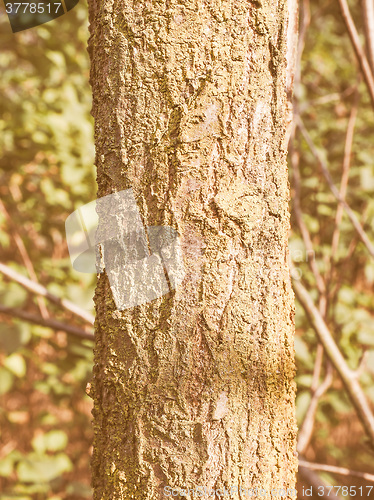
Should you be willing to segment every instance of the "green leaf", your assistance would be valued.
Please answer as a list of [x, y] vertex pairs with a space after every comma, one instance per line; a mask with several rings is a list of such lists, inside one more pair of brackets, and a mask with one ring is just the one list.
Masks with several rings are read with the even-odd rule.
[[374, 345], [374, 336], [372, 331], [364, 330], [363, 330], [358, 333], [357, 338], [360, 343], [366, 345]]
[[307, 388], [311, 387], [312, 382], [313, 378], [313, 375], [305, 374], [306, 375], [301, 375], [296, 378], [298, 385], [299, 386], [307, 387]]
[[328, 401], [331, 405], [336, 413], [338, 414], [342, 414], [350, 412], [351, 408], [348, 402], [346, 401], [344, 397], [344, 393], [336, 391], [330, 391], [328, 399]]
[[34, 449], [37, 453], [42, 454], [46, 451], [58, 451], [63, 449], [66, 447], [68, 440], [66, 433], [60, 430], [53, 430], [45, 434], [40, 434], [35, 437], [32, 441], [32, 445]]
[[309, 391], [304, 391], [299, 394], [298, 395], [296, 399], [296, 417], [299, 425], [302, 421], [305, 415], [311, 400], [311, 395]]
[[11, 282], [7, 284], [5, 289], [0, 289], [0, 295], [2, 304], [9, 307], [19, 307], [23, 305], [27, 297], [28, 293], [26, 290], [16, 283]]
[[67, 484], [66, 493], [69, 493], [68, 494], [86, 498], [92, 498], [92, 489], [88, 486], [85, 484], [78, 482], [73, 482], [68, 485]]
[[374, 263], [372, 259], [369, 259], [366, 265], [365, 266], [365, 277], [368, 283], [368, 284], [372, 285], [374, 282]]
[[13, 461], [11, 456], [9, 455], [0, 460], [0, 476], [3, 477], [8, 477], [12, 474], [14, 466], [14, 461]]
[[366, 364], [369, 371], [370, 372], [374, 374], [374, 350], [370, 350], [368, 354]]
[[4, 362], [5, 367], [9, 369], [13, 374], [19, 377], [24, 377], [26, 373], [26, 364], [24, 359], [20, 354], [14, 353], [6, 358]]
[[0, 395], [2, 395], [8, 392], [11, 388], [13, 384], [14, 378], [12, 374], [6, 369], [2, 367], [0, 367]]
[[301, 362], [306, 366], [309, 367], [313, 366], [313, 360], [311, 355], [309, 346], [306, 343], [303, 339], [298, 336], [296, 336], [294, 340], [295, 344], [295, 347], [296, 359]]
[[17, 466], [17, 472], [19, 480], [23, 482], [30, 483], [48, 482], [64, 473], [72, 470], [72, 464], [68, 456], [62, 453], [54, 456], [42, 457], [36, 454], [30, 453], [27, 458], [20, 462]]
[[15, 494], [11, 496], [4, 494], [0, 497], [1, 499], [2, 500], [32, 500], [32, 497], [28, 496]]

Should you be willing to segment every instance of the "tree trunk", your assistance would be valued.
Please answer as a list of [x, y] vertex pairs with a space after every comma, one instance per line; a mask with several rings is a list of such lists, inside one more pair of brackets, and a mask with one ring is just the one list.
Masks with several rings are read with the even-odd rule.
[[131, 187], [145, 226], [171, 226], [178, 231], [185, 270], [183, 282], [173, 292], [142, 305], [118, 312], [106, 273], [100, 275], [95, 298], [97, 313], [95, 359], [92, 389], [95, 437], [92, 463], [94, 499], [220, 498], [221, 491], [232, 500], [249, 498], [249, 489], [265, 489], [267, 497], [295, 498], [296, 492], [269, 492], [295, 487], [296, 440], [293, 331], [294, 306], [288, 267], [289, 194], [286, 157], [290, 107], [291, 58], [295, 8], [285, 1], [201, 0], [166, 1], [90, 0], [90, 51], [99, 198]]

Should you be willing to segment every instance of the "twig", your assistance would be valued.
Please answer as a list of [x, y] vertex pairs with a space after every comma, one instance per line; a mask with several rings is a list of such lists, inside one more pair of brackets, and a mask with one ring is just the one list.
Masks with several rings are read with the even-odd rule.
[[[303, 220], [300, 200], [301, 182], [301, 178], [299, 168], [299, 157], [298, 152], [294, 149], [293, 144], [294, 141], [293, 136], [289, 146], [290, 158], [292, 168], [294, 193], [293, 202], [293, 207], [296, 219], [298, 225], [308, 254], [314, 255], [313, 244], [307, 227]], [[318, 290], [321, 296], [324, 294], [326, 290], [325, 283], [319, 271], [318, 267], [314, 258], [308, 260], [309, 264], [315, 278]]]
[[[348, 183], [350, 166], [355, 124], [358, 110], [359, 98], [359, 93], [357, 88], [353, 105], [351, 111], [347, 128], [343, 164], [343, 168], [339, 193], [342, 199], [345, 199]], [[331, 263], [337, 251], [339, 242], [340, 232], [340, 226], [344, 209], [342, 204], [338, 204], [335, 220], [335, 226], [332, 239], [331, 257], [330, 262]]]
[[301, 60], [305, 45], [305, 40], [307, 31], [311, 20], [309, 0], [301, 0], [300, 5], [299, 20], [300, 18], [299, 27], [299, 34], [298, 39], [297, 54], [295, 74], [295, 87], [299, 86], [301, 75]]
[[48, 291], [45, 287], [40, 284], [33, 281], [20, 274], [4, 264], [0, 262], [0, 272], [2, 273], [10, 279], [18, 283], [28, 290], [35, 294], [40, 295], [45, 297], [52, 302], [74, 314], [90, 324], [94, 324], [94, 317], [89, 313], [66, 299], [62, 299], [54, 295]]
[[312, 435], [314, 426], [315, 418], [318, 406], [319, 401], [322, 396], [327, 390], [330, 386], [332, 382], [333, 378], [332, 373], [333, 372], [332, 367], [328, 362], [326, 370], [326, 375], [324, 380], [318, 387], [314, 392], [303, 422], [300, 428], [298, 435], [297, 451], [301, 454], [303, 454], [307, 448], [310, 442]]
[[362, 478], [370, 482], [374, 482], [374, 476], [373, 474], [357, 471], [346, 468], [334, 466], [323, 464], [314, 463], [307, 461], [303, 459], [299, 459], [299, 467], [304, 467], [313, 470], [323, 471], [341, 475], [357, 477]]
[[319, 343], [318, 342], [317, 348], [312, 381], [311, 387], [311, 391], [314, 392], [316, 391], [319, 385], [320, 373], [321, 373], [323, 358], [324, 353], [323, 346]]
[[94, 338], [93, 333], [87, 332], [81, 328], [70, 325], [65, 324], [59, 321], [55, 320], [51, 318], [45, 319], [40, 316], [15, 308], [8, 307], [0, 304], [0, 313], [19, 318], [28, 322], [39, 325], [51, 328], [57, 331], [64, 331], [69, 334], [85, 339], [93, 340]]
[[358, 366], [355, 372], [356, 377], [359, 378], [364, 372], [366, 370], [368, 357], [369, 356], [369, 352], [367, 349], [365, 346], [364, 351], [358, 363]]
[[[17, 246], [25, 266], [28, 272], [31, 279], [36, 282], [38, 281], [36, 275], [33, 265], [22, 239], [14, 225], [12, 220], [2, 201], [0, 199], [0, 208], [3, 212], [9, 225], [13, 229], [12, 234], [14, 240]], [[49, 317], [48, 311], [42, 297], [37, 297], [37, 301], [40, 312], [43, 318], [46, 319]]]
[[[320, 342], [317, 347], [317, 352], [313, 372], [313, 379], [311, 387], [312, 394], [313, 394], [300, 429], [298, 439], [298, 452], [304, 453], [310, 442], [313, 431], [315, 418], [319, 400], [323, 393], [317, 389], [321, 371], [324, 350]], [[299, 155], [294, 149], [292, 140], [290, 147], [290, 156], [293, 175], [293, 184], [294, 190], [293, 207], [296, 218], [307, 252], [314, 255], [313, 245], [311, 237], [307, 227], [303, 220], [301, 206], [301, 177], [299, 167]], [[327, 309], [327, 292], [325, 282], [319, 271], [317, 264], [314, 258], [312, 260], [308, 259], [308, 262], [315, 278], [319, 294], [319, 309], [322, 317], [325, 317]], [[322, 387], [325, 387], [323, 382]]]
[[370, 96], [373, 107], [374, 105], [374, 80], [372, 71], [363, 49], [361, 45], [358, 33], [355, 26], [354, 22], [350, 13], [348, 5], [346, 0], [339, 0], [340, 5], [343, 18], [345, 23], [353, 46], [365, 80]]
[[363, 16], [365, 28], [365, 32], [366, 40], [367, 47], [368, 59], [372, 72], [374, 72], [374, 4], [373, 0], [363, 0]]
[[[327, 500], [341, 500], [341, 497], [336, 495], [333, 490], [329, 491], [329, 487], [314, 471], [310, 469], [306, 466], [301, 465], [299, 460], [299, 473], [302, 477], [307, 483], [309, 485], [316, 491], [322, 495], [317, 498], [324, 498]], [[318, 489], [322, 486], [321, 490]]]
[[[349, 244], [348, 249], [346, 254], [339, 263], [339, 267], [344, 270], [348, 266], [360, 240], [356, 233], [352, 238]], [[337, 295], [340, 289], [345, 278], [345, 274], [339, 271], [336, 275], [333, 286], [331, 286], [330, 295], [330, 302], [335, 303], [337, 299]], [[368, 206], [366, 206], [363, 211], [361, 222], [362, 226], [366, 223], [368, 211]]]
[[346, 388], [348, 394], [351, 400], [371, 442], [374, 444], [374, 417], [369, 404], [356, 375], [348, 366], [329, 330], [325, 322], [305, 287], [298, 281], [293, 278], [293, 287], [296, 295], [300, 303], [304, 309], [329, 358], [342, 380]]
[[315, 99], [301, 103], [300, 102], [298, 107], [300, 115], [306, 110], [311, 107], [315, 108], [317, 105], [326, 104], [336, 101], [341, 101], [353, 93], [356, 89], [356, 84], [347, 88], [343, 91], [341, 93], [337, 93], [327, 94]]
[[341, 196], [332, 179], [327, 166], [313, 142], [300, 117], [297, 117], [297, 124], [301, 131], [310, 149], [320, 165], [324, 176], [328, 184], [331, 191], [335, 197], [343, 206], [356, 231], [372, 257], [374, 257], [374, 246], [370, 241], [357, 218], [352, 210], [346, 202]]

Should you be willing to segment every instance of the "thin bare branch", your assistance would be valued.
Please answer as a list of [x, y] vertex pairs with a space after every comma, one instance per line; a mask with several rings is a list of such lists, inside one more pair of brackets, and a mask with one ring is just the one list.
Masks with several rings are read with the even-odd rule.
[[[320, 342], [317, 347], [317, 352], [313, 372], [313, 379], [311, 388], [312, 396], [298, 435], [298, 451], [303, 454], [308, 446], [312, 436], [319, 399], [322, 395], [318, 390], [318, 386], [321, 372], [324, 349]], [[299, 154], [295, 149], [292, 141], [289, 148], [293, 177], [293, 186], [294, 190], [293, 203], [293, 210], [308, 254], [314, 255], [313, 243], [307, 227], [303, 219], [301, 205], [301, 177], [299, 167]], [[319, 309], [322, 317], [325, 317], [327, 306], [327, 292], [324, 279], [319, 271], [316, 261], [312, 258], [307, 260], [314, 275], [319, 293]]]
[[367, 367], [367, 362], [369, 354], [369, 350], [365, 346], [364, 351], [359, 361], [358, 366], [354, 373], [356, 374], [354, 375], [358, 378], [364, 373]]
[[294, 81], [296, 89], [300, 82], [301, 72], [301, 60], [305, 45], [305, 41], [306, 35], [310, 22], [311, 18], [310, 11], [310, 4], [309, 0], [303, 0], [299, 2], [299, 32], [297, 49], [296, 68]]
[[343, 100], [350, 95], [355, 91], [357, 86], [356, 84], [348, 87], [343, 91], [339, 93], [333, 93], [324, 95], [318, 98], [307, 101], [305, 101], [298, 103], [298, 109], [300, 114], [303, 114], [305, 110], [312, 107], [314, 108], [319, 105], [328, 104], [334, 102]]
[[326, 324], [308, 292], [300, 281], [293, 279], [293, 288], [298, 299], [310, 320], [311, 324], [324, 348], [329, 358], [342, 380], [352, 403], [372, 443], [374, 444], [374, 417], [365, 394], [355, 374], [348, 366], [342, 354]]
[[303, 459], [299, 459], [299, 467], [304, 467], [313, 470], [328, 472], [341, 475], [361, 478], [374, 483], [374, 476], [373, 474], [357, 471], [346, 468], [334, 466], [323, 464], [314, 463], [307, 461]]
[[369, 239], [351, 208], [341, 196], [332, 179], [326, 163], [316, 147], [304, 125], [300, 117], [297, 117], [297, 124], [301, 131], [310, 149], [321, 167], [322, 172], [326, 180], [331, 191], [335, 197], [343, 206], [362, 242], [366, 247], [371, 256], [374, 257], [374, 246]]
[[[317, 491], [322, 494], [318, 498], [329, 500], [341, 500], [341, 497], [336, 495], [333, 490], [329, 491], [328, 487], [329, 485], [324, 482], [318, 475], [317, 473], [305, 466], [300, 465], [300, 460], [299, 463], [299, 473], [302, 478], [307, 484], [311, 486], [313, 490]], [[318, 488], [323, 487], [320, 489]]]
[[316, 357], [315, 359], [313, 375], [311, 387], [311, 391], [314, 393], [317, 389], [319, 385], [320, 377], [322, 366], [324, 352], [322, 344], [318, 343], [316, 351]]
[[365, 80], [373, 106], [374, 106], [374, 79], [373, 74], [371, 68], [361, 44], [358, 33], [351, 15], [350, 13], [348, 4], [346, 0], [339, 0], [340, 5], [343, 18], [345, 23], [353, 46]]
[[94, 324], [94, 317], [88, 312], [66, 299], [62, 299], [51, 293], [42, 285], [29, 279], [2, 263], [0, 263], [0, 272], [2, 273], [10, 279], [16, 282], [34, 294], [45, 297], [52, 302], [74, 314], [90, 324]]
[[[309, 255], [314, 255], [313, 245], [311, 237], [307, 227], [303, 219], [302, 214], [300, 198], [301, 186], [301, 177], [299, 167], [299, 155], [293, 145], [294, 140], [291, 140], [289, 148], [291, 166], [292, 168], [294, 193], [293, 200], [293, 208], [296, 219], [298, 225], [307, 251]], [[315, 278], [318, 290], [321, 296], [324, 294], [326, 290], [325, 283], [320, 273], [316, 262], [314, 258], [308, 260], [308, 262]]]
[[[357, 88], [354, 101], [348, 122], [344, 152], [343, 167], [339, 193], [342, 199], [345, 199], [348, 184], [350, 167], [355, 124], [357, 116], [359, 101], [359, 93]], [[338, 248], [340, 233], [340, 226], [344, 209], [342, 204], [338, 204], [335, 220], [335, 225], [332, 239], [331, 260], [333, 260]]]
[[363, 0], [362, 4], [363, 8], [363, 16], [365, 28], [365, 35], [367, 48], [368, 60], [373, 74], [374, 71], [374, 0]]
[[57, 320], [51, 318], [45, 319], [40, 316], [15, 308], [8, 307], [0, 304], [0, 313], [15, 317], [31, 323], [50, 328], [57, 331], [63, 331], [69, 334], [79, 337], [79, 338], [93, 340], [94, 336], [92, 332], [88, 332], [78, 327], [72, 325], [68, 325]]
[[327, 363], [326, 375], [324, 380], [313, 393], [311, 401], [308, 408], [304, 419], [299, 431], [298, 436], [297, 450], [299, 454], [303, 454], [307, 448], [310, 442], [313, 433], [314, 423], [319, 401], [323, 395], [331, 385], [333, 378], [333, 372], [332, 368], [331, 363]]
[[[2, 201], [0, 199], [0, 209], [4, 214], [8, 224], [11, 228], [11, 233], [14, 240], [30, 277], [33, 281], [38, 282], [34, 267], [21, 237], [17, 229], [13, 223], [11, 218]], [[43, 298], [38, 295], [37, 300], [38, 306], [41, 314], [44, 319], [47, 319], [49, 316], [47, 308]]]

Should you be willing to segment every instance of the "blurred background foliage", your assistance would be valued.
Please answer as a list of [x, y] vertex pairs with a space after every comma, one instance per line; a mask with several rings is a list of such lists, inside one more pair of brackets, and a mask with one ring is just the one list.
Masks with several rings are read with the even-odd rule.
[[[93, 293], [96, 276], [77, 273], [70, 266], [63, 224], [70, 213], [96, 197], [93, 136], [87, 43], [87, 7], [81, 2], [70, 13], [50, 23], [16, 34], [12, 34], [3, 6], [0, 18], [0, 94], [0, 237], [1, 261], [25, 276], [40, 283], [57, 296], [69, 299], [87, 311], [93, 312]], [[91, 403], [84, 390], [91, 376], [92, 342], [43, 326], [30, 324], [12, 315], [0, 313], [0, 500], [69, 500], [91, 498], [89, 462], [91, 449]], [[338, 204], [328, 187], [313, 154], [296, 126], [290, 154], [292, 227], [290, 249], [299, 277], [323, 312], [325, 319], [350, 367], [355, 369], [361, 361], [361, 383], [374, 408], [374, 263], [345, 214], [336, 222]], [[337, 1], [302, 1], [301, 22], [305, 22], [305, 45], [295, 89], [295, 109], [327, 165], [336, 186], [341, 186], [344, 163], [348, 178], [346, 199], [374, 243], [374, 113]], [[310, 409], [311, 398], [324, 377], [327, 382], [318, 404], [309, 441], [302, 454], [307, 460], [373, 472], [374, 454], [341, 382], [318, 346], [318, 340], [302, 307], [298, 303], [296, 316], [297, 398], [297, 418], [301, 428]], [[90, 331], [90, 326], [61, 307], [37, 297], [0, 273], [0, 304]], [[330, 484], [366, 485], [361, 479], [323, 473], [321, 477]], [[361, 2], [350, 2], [352, 13], [364, 44]], [[309, 234], [312, 252], [306, 246], [298, 222], [300, 216]], [[316, 264], [325, 287], [323, 294], [318, 288], [311, 261]], [[354, 126], [352, 149], [348, 149], [347, 128]]]
[[[94, 167], [93, 121], [90, 115], [91, 99], [88, 55], [86, 49], [88, 33], [87, 6], [81, 1], [77, 7], [57, 20], [16, 34], [12, 34], [3, 4], [0, 8], [0, 197], [0, 245], [1, 261], [27, 277], [37, 280], [57, 296], [66, 298], [92, 313], [95, 275], [77, 273], [71, 267], [65, 236], [65, 220], [72, 211], [97, 197]], [[8, 315], [0, 315], [0, 441], [0, 498], [21, 500], [36, 499], [77, 499], [92, 498], [89, 473], [91, 437], [91, 401], [84, 391], [91, 374], [92, 342], [41, 326], [28, 323]], [[35, 296], [16, 283], [0, 276], [0, 303], [61, 321], [84, 329], [86, 324], [65, 310], [42, 299], [37, 302]]]
[[[346, 213], [342, 211], [340, 221], [338, 203], [328, 186], [315, 155], [307, 143], [299, 127], [295, 124], [295, 132], [290, 144], [291, 224], [290, 252], [297, 270], [297, 276], [312, 296], [350, 368], [354, 370], [359, 367], [360, 381], [372, 409], [374, 405], [374, 297], [373, 293], [374, 273], [374, 261], [361, 241]], [[322, 158], [326, 163], [334, 184], [343, 191], [346, 183], [345, 199], [363, 227], [370, 241], [374, 243], [374, 109], [344, 22], [338, 1], [301, 0], [300, 8], [301, 37], [300, 44], [303, 49], [300, 65], [300, 77], [295, 80], [295, 123], [301, 121]], [[305, 418], [310, 409], [311, 397], [325, 380], [326, 385], [320, 398], [313, 425], [311, 438], [302, 453], [310, 461], [329, 464], [374, 473], [374, 453], [341, 381], [318, 346], [317, 337], [304, 310], [297, 301], [296, 307], [297, 415], [300, 433], [306, 432]], [[350, 1], [349, 5], [363, 48], [367, 42], [364, 35], [365, 14], [362, 1]], [[359, 485], [371, 484], [351, 476], [331, 475], [324, 473], [321, 477], [330, 484]], [[317, 270], [311, 267], [314, 260]]]

